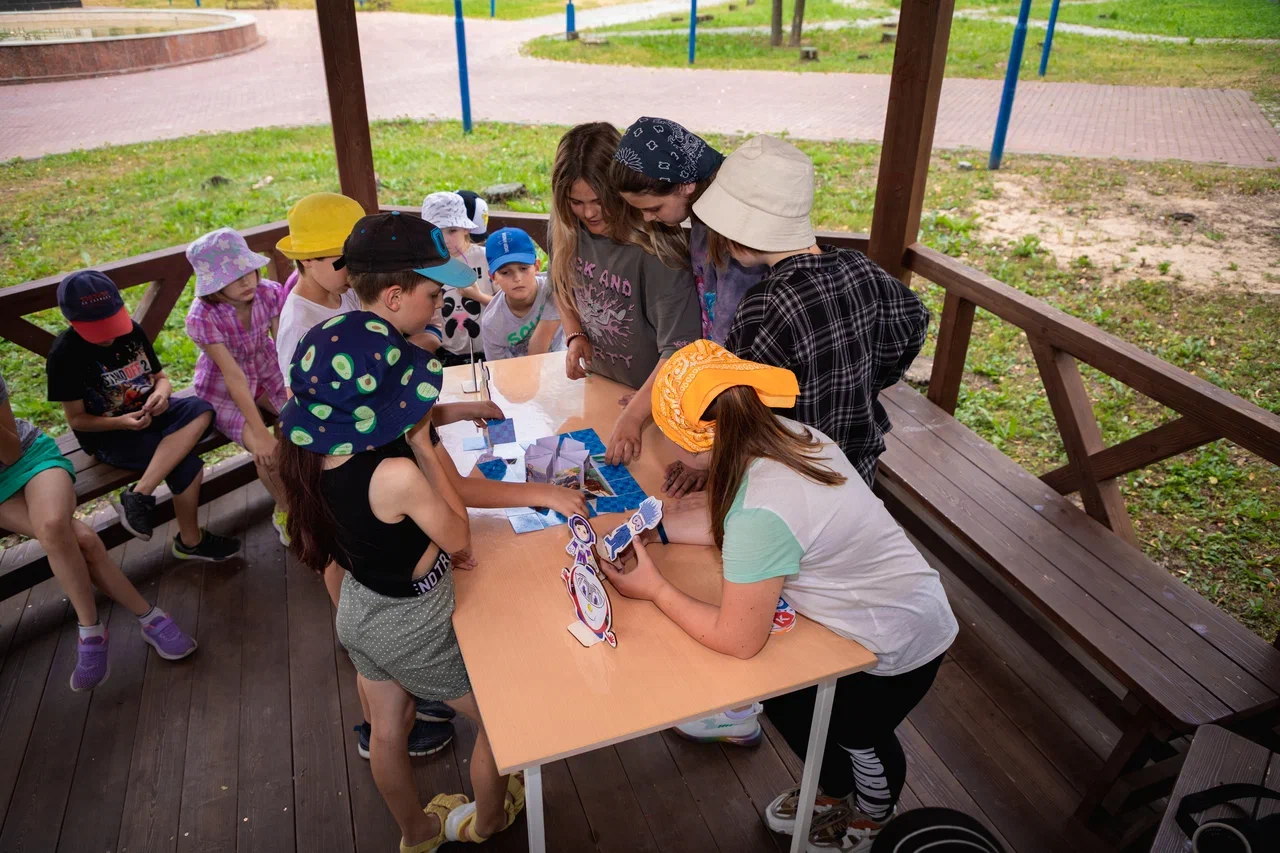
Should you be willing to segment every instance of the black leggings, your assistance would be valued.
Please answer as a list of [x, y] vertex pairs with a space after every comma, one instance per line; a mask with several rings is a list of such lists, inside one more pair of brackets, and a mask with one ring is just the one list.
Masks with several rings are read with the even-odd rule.
[[[869, 817], [879, 820], [887, 817], [899, 799], [906, 778], [906, 760], [895, 730], [931, 688], [943, 657], [939, 656], [926, 664], [901, 675], [885, 676], [859, 673], [838, 679], [819, 780], [823, 793], [841, 799], [856, 789], [856, 806]], [[805, 757], [818, 688], [812, 687], [763, 702], [768, 717], [799, 757]]]

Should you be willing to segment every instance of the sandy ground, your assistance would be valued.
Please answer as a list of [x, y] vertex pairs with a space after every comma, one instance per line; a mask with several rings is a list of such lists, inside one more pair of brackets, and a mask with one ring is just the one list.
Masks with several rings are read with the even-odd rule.
[[996, 182], [996, 198], [976, 202], [983, 240], [1002, 239], [1015, 243], [1032, 234], [1062, 264], [1069, 264], [1085, 254], [1104, 274], [1104, 281], [1168, 276], [1188, 287], [1207, 291], [1227, 289], [1280, 294], [1280, 197], [1269, 195], [1214, 194], [1201, 199], [1173, 194], [1156, 196], [1143, 189], [1130, 188], [1114, 198], [1097, 198], [1089, 208], [1046, 202], [1036, 179], [1011, 175]]

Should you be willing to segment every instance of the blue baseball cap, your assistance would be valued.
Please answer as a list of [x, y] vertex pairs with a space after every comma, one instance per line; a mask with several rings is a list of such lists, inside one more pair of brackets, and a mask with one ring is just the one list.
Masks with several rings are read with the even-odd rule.
[[486, 260], [491, 274], [496, 272], [502, 267], [511, 263], [535, 264], [537, 259], [535, 242], [524, 230], [513, 227], [505, 227], [496, 231], [487, 238], [485, 245]]
[[418, 217], [394, 211], [366, 216], [357, 221], [345, 242], [342, 256], [333, 265], [335, 269], [347, 268], [352, 273], [384, 273], [411, 270], [446, 287], [463, 288], [474, 283], [478, 277], [472, 268], [450, 256], [440, 229]]
[[429, 353], [407, 342], [396, 329], [372, 312], [358, 311], [339, 315], [313, 327], [299, 341], [285, 375], [294, 395], [281, 409], [280, 420], [285, 436], [295, 445], [321, 455], [347, 455], [381, 447], [403, 435], [426, 416], [439, 397], [444, 367]]
[[114, 282], [104, 274], [95, 270], [84, 270], [69, 275], [58, 284], [57, 295], [59, 307], [65, 317], [80, 336], [91, 343], [104, 343], [129, 333], [133, 327], [132, 318]]

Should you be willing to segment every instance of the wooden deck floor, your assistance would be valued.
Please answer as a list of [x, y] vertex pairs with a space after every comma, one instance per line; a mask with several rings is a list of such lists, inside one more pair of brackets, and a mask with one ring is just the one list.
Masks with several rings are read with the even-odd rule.
[[[175, 564], [166, 547], [173, 526], [159, 531], [150, 543], [132, 541], [114, 552], [141, 588], [199, 638], [198, 654], [177, 664], [160, 660], [142, 643], [132, 614], [103, 605], [112, 641], [112, 678], [92, 694], [73, 694], [66, 685], [75, 659], [74, 616], [52, 580], [0, 604], [0, 851], [139, 853], [157, 851], [264, 851], [394, 853], [399, 837], [350, 731], [362, 719], [351, 665], [335, 641], [329, 602], [319, 580], [286, 555], [269, 523], [267, 495], [258, 483], [216, 501], [206, 510], [212, 528], [245, 538], [244, 560], [221, 566]], [[1071, 679], [1015, 635], [967, 589], [948, 579], [948, 590], [963, 629], [931, 692], [900, 731], [910, 764], [902, 808], [945, 804], [982, 818], [1017, 853], [1109, 848], [1066, 822], [1078, 793], [1118, 734], [1114, 726], [1086, 700]], [[799, 779], [800, 763], [771, 728], [769, 738], [753, 749], [691, 745], [665, 732], [550, 765], [545, 770], [548, 850], [605, 853], [784, 851], [787, 840], [766, 830], [758, 815], [777, 791]], [[475, 732], [460, 723], [453, 747], [414, 764], [422, 795], [468, 788], [466, 764]], [[487, 845], [492, 850], [525, 851], [524, 819]]]

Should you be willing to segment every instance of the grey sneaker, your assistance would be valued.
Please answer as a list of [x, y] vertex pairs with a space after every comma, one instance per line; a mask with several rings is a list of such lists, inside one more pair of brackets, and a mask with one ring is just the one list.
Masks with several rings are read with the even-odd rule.
[[154, 530], [154, 516], [156, 500], [153, 496], [136, 493], [131, 486], [121, 493], [119, 502], [113, 504], [122, 526], [135, 537], [143, 541], [149, 541]]
[[182, 560], [198, 560], [215, 562], [227, 560], [235, 556], [240, 551], [241, 543], [237, 538], [218, 535], [202, 528], [202, 538], [196, 546], [188, 547], [182, 541], [180, 535], [175, 536], [171, 550], [175, 558]]

